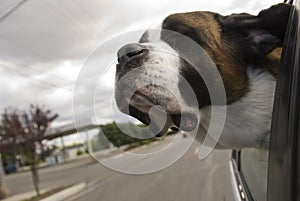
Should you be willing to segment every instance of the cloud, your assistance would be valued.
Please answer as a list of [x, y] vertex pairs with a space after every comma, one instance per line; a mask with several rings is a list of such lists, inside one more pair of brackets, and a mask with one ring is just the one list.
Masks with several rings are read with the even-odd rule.
[[[115, 59], [116, 51], [122, 44], [116, 40], [114, 46], [107, 47], [101, 52], [97, 53], [95, 58], [90, 59], [97, 47], [103, 44], [114, 36], [133, 30], [150, 27], [164, 17], [171, 13], [200, 10], [205, 10], [229, 14], [233, 12], [247, 12], [256, 13], [260, 10], [280, 1], [271, 0], [265, 1], [252, 0], [248, 1], [238, 0], [228, 0], [224, 1], [214, 0], [207, 1], [203, 0], [196, 1], [192, 0], [183, 1], [179, 0], [153, 0], [149, 1], [133, 0], [96, 1], [92, 0], [81, 1], [77, 0], [67, 0], [63, 1], [55, 0], [30, 0], [19, 9], [13, 13], [4, 21], [0, 23], [0, 71], [1, 75], [0, 84], [0, 109], [9, 105], [26, 109], [32, 101], [43, 104], [60, 114], [58, 121], [65, 122], [72, 120], [72, 103], [74, 86], [78, 87], [78, 96], [81, 104], [78, 113], [80, 120], [90, 119], [93, 111], [94, 96], [91, 100], [91, 93], [96, 96], [96, 111], [100, 122], [106, 122], [112, 119], [112, 115], [110, 111], [112, 90], [114, 79], [114, 65], [103, 78], [99, 85], [99, 79], [106, 68], [107, 61]], [[2, 0], [0, 4], [0, 16], [19, 2], [19, 0]], [[89, 61], [85, 59], [90, 55]], [[76, 78], [80, 74], [80, 79]]]

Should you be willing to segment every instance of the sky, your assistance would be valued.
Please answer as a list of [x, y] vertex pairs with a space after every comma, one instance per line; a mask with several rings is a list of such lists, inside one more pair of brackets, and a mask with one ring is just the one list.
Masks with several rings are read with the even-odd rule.
[[[233, 13], [245, 12], [256, 14], [261, 10], [269, 7], [274, 4], [281, 2], [277, 0], [208, 0], [162, 0], [41, 0], [27, 0], [25, 3], [3, 20], [0, 20], [0, 107], [0, 111], [9, 106], [17, 107], [24, 110], [28, 108], [30, 103], [41, 104], [59, 114], [59, 118], [54, 123], [55, 127], [73, 122], [73, 106], [74, 86], [80, 87], [76, 94], [81, 104], [76, 114], [80, 121], [91, 121], [97, 119], [97, 123], [104, 124], [113, 120], [113, 115], [111, 111], [111, 104], [114, 79], [114, 65], [109, 66], [103, 65], [107, 59], [115, 58], [117, 48], [122, 46], [121, 42], [110, 48], [104, 49], [97, 54], [97, 59], [93, 61], [88, 60], [97, 48], [120, 34], [136, 30], [149, 28], [169, 14], [177, 12], [196, 11], [211, 11], [220, 13], [225, 15]], [[18, 0], [0, 0], [0, 19], [12, 8], [22, 1]], [[90, 90], [94, 90], [99, 89], [94, 100], [85, 94]], [[100, 85], [95, 86], [94, 79], [100, 81]], [[97, 114], [95, 118], [90, 116], [92, 111]], [[87, 63], [89, 70], [83, 71]], [[104, 76], [97, 73], [106, 71]]]

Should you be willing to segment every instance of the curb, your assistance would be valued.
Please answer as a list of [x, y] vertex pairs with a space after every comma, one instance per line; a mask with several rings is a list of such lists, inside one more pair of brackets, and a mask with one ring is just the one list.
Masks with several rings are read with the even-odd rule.
[[[62, 201], [71, 196], [81, 191], [86, 187], [86, 183], [82, 182], [83, 183], [76, 184], [72, 186], [50, 196], [39, 201]], [[31, 192], [23, 193], [15, 195], [12, 196], [2, 200], [0, 201], [18, 201], [26, 199], [32, 197], [36, 195], [35, 191], [33, 191]], [[50, 190], [51, 189], [45, 189], [41, 190], [41, 193], [44, 193]]]
[[86, 183], [80, 183], [78, 184], [77, 184], [61, 191], [48, 197], [41, 200], [42, 201], [62, 201], [71, 196], [81, 191], [86, 187]]
[[[36, 195], [36, 192], [34, 191], [30, 192], [29, 192], [13, 195], [14, 196], [9, 196], [9, 197], [2, 200], [0, 201], [18, 201], [26, 199], [32, 197]], [[44, 193], [46, 192], [51, 189], [43, 189], [39, 192]]]

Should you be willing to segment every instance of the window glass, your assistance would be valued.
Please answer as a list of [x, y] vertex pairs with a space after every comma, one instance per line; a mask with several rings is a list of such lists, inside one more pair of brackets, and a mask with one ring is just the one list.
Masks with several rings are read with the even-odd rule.
[[249, 149], [243, 149], [241, 152], [241, 169], [242, 175], [251, 194], [255, 201], [266, 201], [267, 199], [267, 183], [268, 161], [268, 150], [266, 149], [260, 149], [253, 148]]

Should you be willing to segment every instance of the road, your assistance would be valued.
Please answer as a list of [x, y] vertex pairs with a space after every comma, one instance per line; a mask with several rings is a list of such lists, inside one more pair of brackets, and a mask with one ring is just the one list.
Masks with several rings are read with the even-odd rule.
[[[230, 187], [228, 159], [231, 152], [225, 151], [215, 151], [203, 160], [199, 160], [197, 156], [199, 151], [198, 144], [194, 142], [187, 152], [177, 161], [172, 165], [158, 172], [140, 175], [125, 174], [117, 172], [105, 167], [89, 157], [67, 164], [54, 167], [45, 168], [40, 170], [41, 180], [41, 188], [49, 188], [82, 182], [86, 182], [87, 188], [83, 191], [67, 200], [70, 201], [157, 201], [216, 201], [233, 200]], [[135, 160], [131, 157], [121, 153], [102, 160], [108, 164], [115, 164], [123, 170], [131, 170], [127, 167], [134, 167], [133, 169], [138, 171], [147, 167], [153, 167], [162, 160], [154, 156]], [[12, 194], [34, 190], [31, 184], [31, 176], [29, 172], [8, 175], [7, 180], [8, 186]], [[132, 153], [147, 153], [159, 150], [172, 142], [171, 138], [166, 139], [150, 145], [133, 150]], [[174, 150], [180, 150], [182, 146], [188, 139], [181, 138], [177, 143], [173, 143], [171, 148], [166, 156], [172, 157]]]

